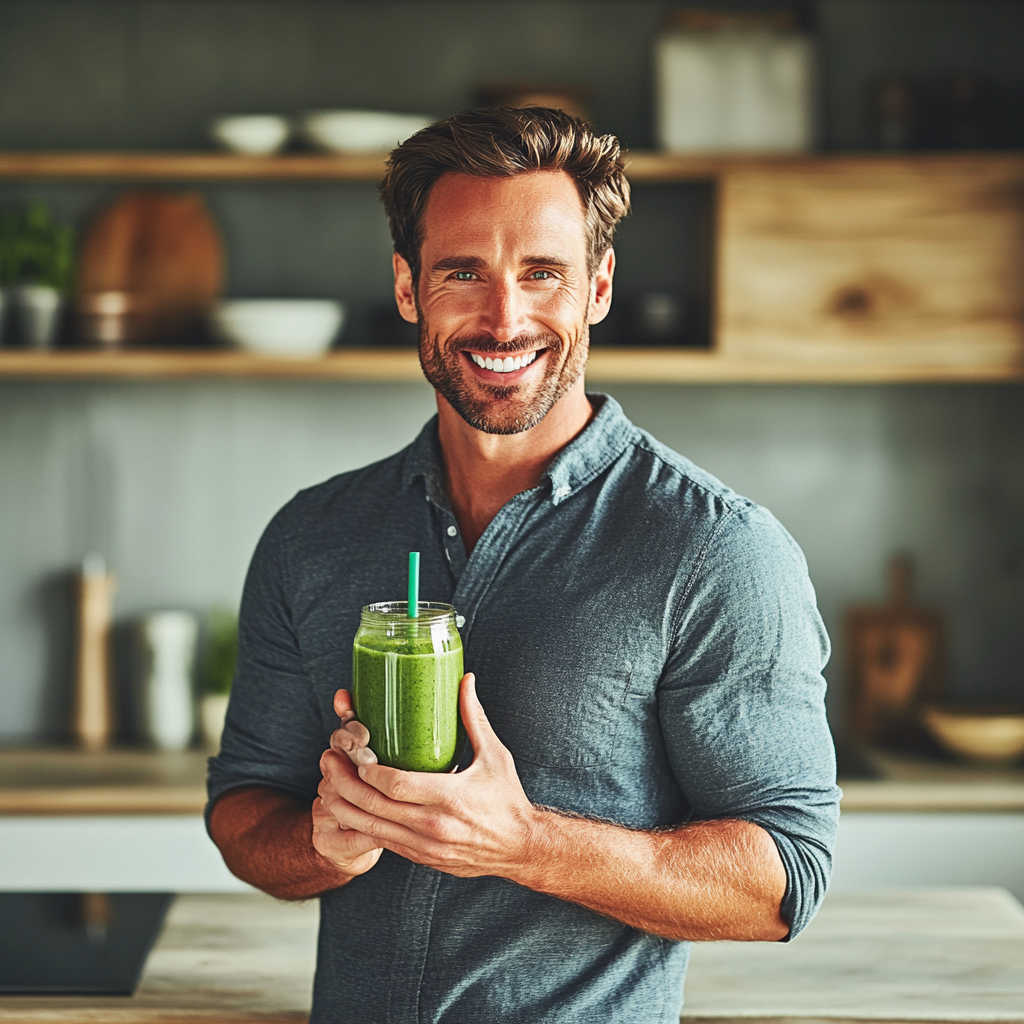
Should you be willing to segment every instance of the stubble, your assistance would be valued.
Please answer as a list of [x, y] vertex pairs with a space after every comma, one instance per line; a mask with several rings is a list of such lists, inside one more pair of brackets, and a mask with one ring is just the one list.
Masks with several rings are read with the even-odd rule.
[[[456, 337], [443, 342], [436, 336], [431, 338], [421, 315], [419, 353], [421, 367], [427, 380], [471, 427], [485, 433], [500, 435], [513, 435], [529, 430], [541, 422], [554, 405], [571, 389], [584, 372], [589, 352], [589, 327], [584, 321], [575, 337], [567, 343], [554, 334], [525, 334], [505, 343], [500, 343], [490, 336]], [[547, 354], [543, 377], [538, 384], [524, 382], [507, 385], [485, 384], [467, 378], [462, 353], [467, 348], [484, 355], [501, 356], [526, 350], [545, 349]], [[568, 344], [570, 351], [564, 365], [560, 365], [563, 352]]]

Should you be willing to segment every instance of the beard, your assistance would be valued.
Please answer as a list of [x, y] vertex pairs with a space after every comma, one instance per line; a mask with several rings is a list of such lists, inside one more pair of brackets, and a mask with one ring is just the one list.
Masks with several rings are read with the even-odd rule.
[[[421, 367], [427, 380], [471, 427], [485, 433], [501, 435], [518, 434], [531, 429], [541, 422], [554, 405], [573, 387], [585, 369], [589, 350], [589, 327], [584, 321], [573, 340], [566, 341], [554, 334], [522, 334], [508, 342], [500, 343], [489, 335], [453, 337], [444, 342], [431, 337], [421, 314], [419, 354]], [[467, 348], [484, 355], [501, 356], [526, 350], [545, 350], [547, 356], [541, 381], [506, 385], [484, 384], [468, 377], [461, 352]], [[561, 365], [561, 357], [568, 346], [568, 358]]]

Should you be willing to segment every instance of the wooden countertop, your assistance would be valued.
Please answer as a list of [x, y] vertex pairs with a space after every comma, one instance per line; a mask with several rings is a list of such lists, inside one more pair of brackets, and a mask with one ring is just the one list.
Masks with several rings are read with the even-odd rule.
[[[975, 887], [835, 894], [828, 897], [817, 919], [791, 944], [712, 943], [695, 945], [687, 980], [684, 1020], [793, 1022], [834, 1021], [1024, 1022], [1024, 908], [1002, 889]], [[262, 895], [179, 896], [147, 965], [137, 994], [131, 998], [0, 997], [0, 1020], [12, 1024], [176, 1024], [209, 1022], [295, 1024], [305, 1020], [309, 1009], [318, 912], [316, 903], [283, 904]]]
[[841, 808], [844, 813], [874, 811], [901, 812], [1024, 812], [1024, 766], [1001, 767], [925, 758], [871, 749], [863, 751], [864, 757], [881, 778], [875, 779], [838, 779], [843, 791]]
[[[119, 749], [98, 753], [52, 748], [0, 748], [0, 815], [135, 814], [201, 814], [205, 804], [206, 751], [167, 753], [137, 749]], [[865, 811], [914, 812], [971, 811], [1024, 812], [1024, 767], [993, 768], [868, 751], [866, 757], [881, 779], [839, 779], [844, 792], [842, 810], [847, 813]]]
[[205, 788], [207, 751], [162, 752], [142, 749], [116, 749], [97, 753], [57, 748], [9, 748], [0, 750], [0, 815], [122, 814], [201, 814], [206, 802]]

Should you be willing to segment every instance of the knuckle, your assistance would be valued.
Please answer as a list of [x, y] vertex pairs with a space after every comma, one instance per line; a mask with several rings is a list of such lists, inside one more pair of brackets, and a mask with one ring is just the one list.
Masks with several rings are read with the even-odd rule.
[[409, 793], [409, 783], [403, 774], [396, 774], [388, 780], [387, 789], [388, 795], [393, 799], [404, 802]]
[[445, 816], [438, 814], [430, 814], [426, 818], [423, 824], [424, 831], [432, 837], [442, 844], [448, 843], [452, 837], [452, 830], [448, 820]]

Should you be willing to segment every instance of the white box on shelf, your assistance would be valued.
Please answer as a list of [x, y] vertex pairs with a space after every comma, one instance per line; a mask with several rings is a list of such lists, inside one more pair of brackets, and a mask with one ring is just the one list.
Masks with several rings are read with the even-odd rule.
[[806, 33], [755, 28], [725, 28], [705, 31], [676, 31], [661, 36], [656, 43], [656, 62], [659, 145], [671, 152], [797, 152], [811, 149], [813, 137], [814, 43]]

